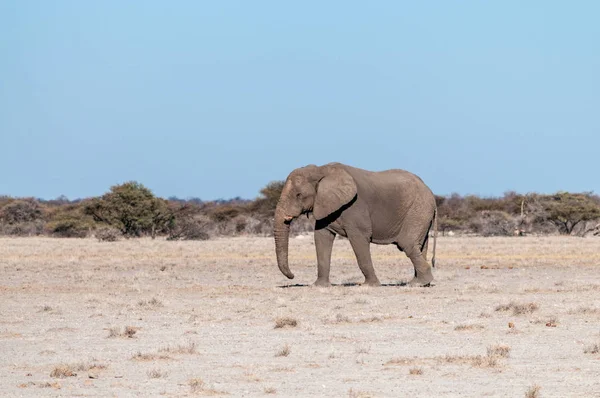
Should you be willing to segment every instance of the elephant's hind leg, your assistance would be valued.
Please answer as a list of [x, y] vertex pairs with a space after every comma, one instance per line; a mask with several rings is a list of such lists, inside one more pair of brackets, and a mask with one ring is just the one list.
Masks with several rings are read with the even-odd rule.
[[433, 281], [432, 266], [427, 262], [425, 253], [421, 251], [420, 245], [414, 245], [403, 249], [407, 256], [411, 261], [414, 267], [415, 272], [415, 276], [409, 283], [409, 285], [414, 286], [427, 286]]

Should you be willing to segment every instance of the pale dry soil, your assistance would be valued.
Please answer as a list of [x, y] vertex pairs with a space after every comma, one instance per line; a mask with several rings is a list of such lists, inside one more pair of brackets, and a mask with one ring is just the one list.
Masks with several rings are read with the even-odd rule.
[[288, 281], [276, 268], [273, 238], [243, 237], [199, 242], [172, 242], [144, 239], [105, 243], [90, 239], [0, 238], [0, 396], [25, 396], [211, 396], [360, 397], [521, 397], [537, 384], [540, 397], [600, 397], [600, 238], [530, 237], [499, 238], [447, 237], [438, 240], [438, 266], [433, 287], [419, 289], [402, 285], [414, 272], [405, 256], [392, 246], [372, 246], [375, 268], [384, 286], [375, 288], [356, 285], [363, 280], [347, 240], [337, 240], [333, 252], [331, 288], [310, 288], [316, 274], [313, 237], [293, 238], [290, 242], [290, 265], [297, 279]]

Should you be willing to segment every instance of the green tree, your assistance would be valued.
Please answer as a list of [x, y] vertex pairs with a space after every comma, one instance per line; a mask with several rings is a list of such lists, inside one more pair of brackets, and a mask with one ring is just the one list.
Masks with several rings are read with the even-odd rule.
[[547, 220], [553, 223], [559, 228], [559, 232], [563, 234], [571, 234], [576, 226], [585, 221], [595, 220], [600, 218], [600, 206], [591, 193], [576, 193], [560, 192], [553, 195], [543, 197], [542, 201]]
[[260, 190], [260, 197], [258, 198], [252, 203], [251, 208], [252, 212], [257, 212], [264, 216], [269, 217], [273, 217], [278, 202], [282, 191], [286, 181], [272, 181]]
[[120, 230], [124, 236], [139, 236], [150, 233], [154, 239], [157, 232], [167, 224], [172, 216], [166, 201], [160, 198], [155, 197], [151, 191], [140, 183], [133, 181], [111, 187], [110, 191], [99, 198], [95, 198], [86, 204], [84, 209], [85, 213], [92, 216], [95, 221], [104, 223]]

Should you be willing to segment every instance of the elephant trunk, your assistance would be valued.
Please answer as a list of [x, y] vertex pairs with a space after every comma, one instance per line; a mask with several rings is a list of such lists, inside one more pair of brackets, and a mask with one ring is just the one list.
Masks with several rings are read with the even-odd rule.
[[290, 224], [291, 218], [284, 213], [283, 207], [279, 204], [277, 207], [275, 214], [274, 227], [274, 234], [276, 253], [278, 266], [280, 270], [287, 278], [292, 279], [294, 278], [294, 274], [290, 270], [288, 264], [288, 252], [289, 240]]

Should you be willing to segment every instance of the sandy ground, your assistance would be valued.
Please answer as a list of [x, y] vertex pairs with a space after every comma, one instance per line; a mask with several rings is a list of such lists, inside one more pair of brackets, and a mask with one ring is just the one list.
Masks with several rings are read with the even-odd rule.
[[314, 245], [310, 236], [290, 241], [290, 266], [297, 278], [290, 282], [277, 270], [272, 238], [234, 238], [200, 242], [171, 242], [145, 239], [103, 244], [92, 239], [0, 238], [0, 396], [26, 396], [189, 396], [204, 395], [312, 397], [486, 397], [600, 397], [600, 238], [543, 237], [487, 238], [448, 237], [439, 239], [435, 286], [415, 289], [401, 285], [412, 276], [412, 267], [404, 255], [391, 246], [371, 247], [378, 277], [386, 286], [372, 288], [355, 285], [363, 280], [347, 240], [336, 240], [332, 264], [332, 282], [338, 285], [330, 288], [309, 288], [316, 276]]

